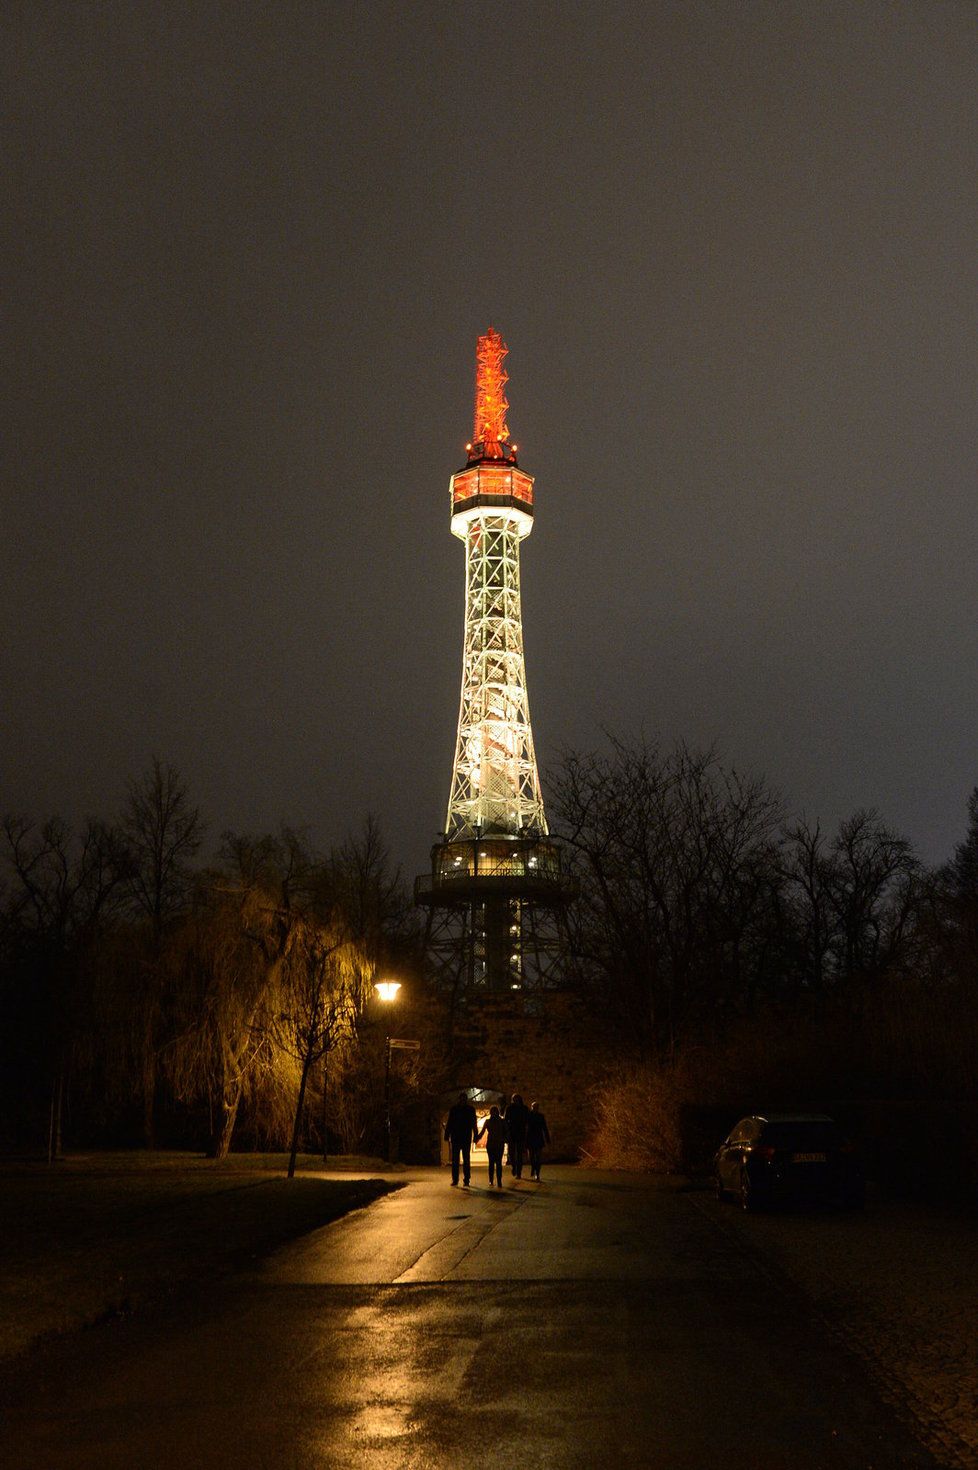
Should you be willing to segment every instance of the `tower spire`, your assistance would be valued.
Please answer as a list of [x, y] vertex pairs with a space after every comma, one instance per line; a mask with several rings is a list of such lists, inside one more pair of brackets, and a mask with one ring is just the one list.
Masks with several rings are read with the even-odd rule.
[[504, 393], [508, 375], [503, 365], [508, 349], [500, 334], [490, 325], [487, 332], [478, 339], [476, 357], [476, 382], [474, 428], [474, 444], [480, 447], [485, 458], [500, 458], [503, 454], [501, 446], [510, 438], [506, 418], [509, 405]]

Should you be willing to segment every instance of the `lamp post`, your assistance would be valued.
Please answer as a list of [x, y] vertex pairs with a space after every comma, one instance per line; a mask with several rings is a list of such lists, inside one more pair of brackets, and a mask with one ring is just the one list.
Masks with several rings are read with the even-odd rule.
[[[384, 1162], [391, 1163], [391, 1123], [390, 1090], [391, 1037], [388, 1031], [385, 1037], [385, 1069], [384, 1092], [385, 1142]], [[375, 990], [380, 1000], [386, 1004], [390, 1004], [394, 1002], [401, 987], [400, 982], [392, 981], [382, 981], [375, 984]]]

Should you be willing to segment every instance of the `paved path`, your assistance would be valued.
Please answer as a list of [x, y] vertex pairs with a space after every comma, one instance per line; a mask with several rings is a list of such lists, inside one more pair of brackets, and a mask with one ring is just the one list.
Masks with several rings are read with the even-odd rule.
[[724, 1464], [738, 1470], [899, 1470], [936, 1464], [880, 1403], [859, 1368], [738, 1244], [737, 1237], [701, 1211], [673, 1184], [566, 1168], [547, 1170], [541, 1187], [523, 1180], [500, 1191], [451, 1189], [445, 1171], [413, 1171], [406, 1188], [278, 1252], [260, 1267], [137, 1321], [96, 1329], [33, 1355], [2, 1383], [0, 1459], [6, 1470], [151, 1470], [156, 1467], [304, 1470], [484, 1470], [590, 1470], [595, 1467], [707, 1470]]

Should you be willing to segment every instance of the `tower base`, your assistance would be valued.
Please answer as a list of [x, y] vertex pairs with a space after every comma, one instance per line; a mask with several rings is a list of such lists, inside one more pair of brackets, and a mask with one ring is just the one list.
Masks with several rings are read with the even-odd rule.
[[562, 979], [562, 960], [566, 952], [564, 910], [574, 891], [574, 885], [561, 871], [559, 846], [547, 837], [512, 838], [495, 836], [448, 839], [433, 848], [431, 874], [415, 880], [415, 903], [427, 909], [425, 945], [438, 987], [457, 999], [469, 992], [537, 991], [559, 987]]

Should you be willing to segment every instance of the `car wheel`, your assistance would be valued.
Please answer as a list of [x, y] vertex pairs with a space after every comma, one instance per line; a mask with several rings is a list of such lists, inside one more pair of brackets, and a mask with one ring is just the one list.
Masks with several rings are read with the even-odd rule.
[[722, 1184], [719, 1174], [715, 1174], [714, 1183], [715, 1197], [718, 1203], [723, 1203], [727, 1198], [727, 1193]]

